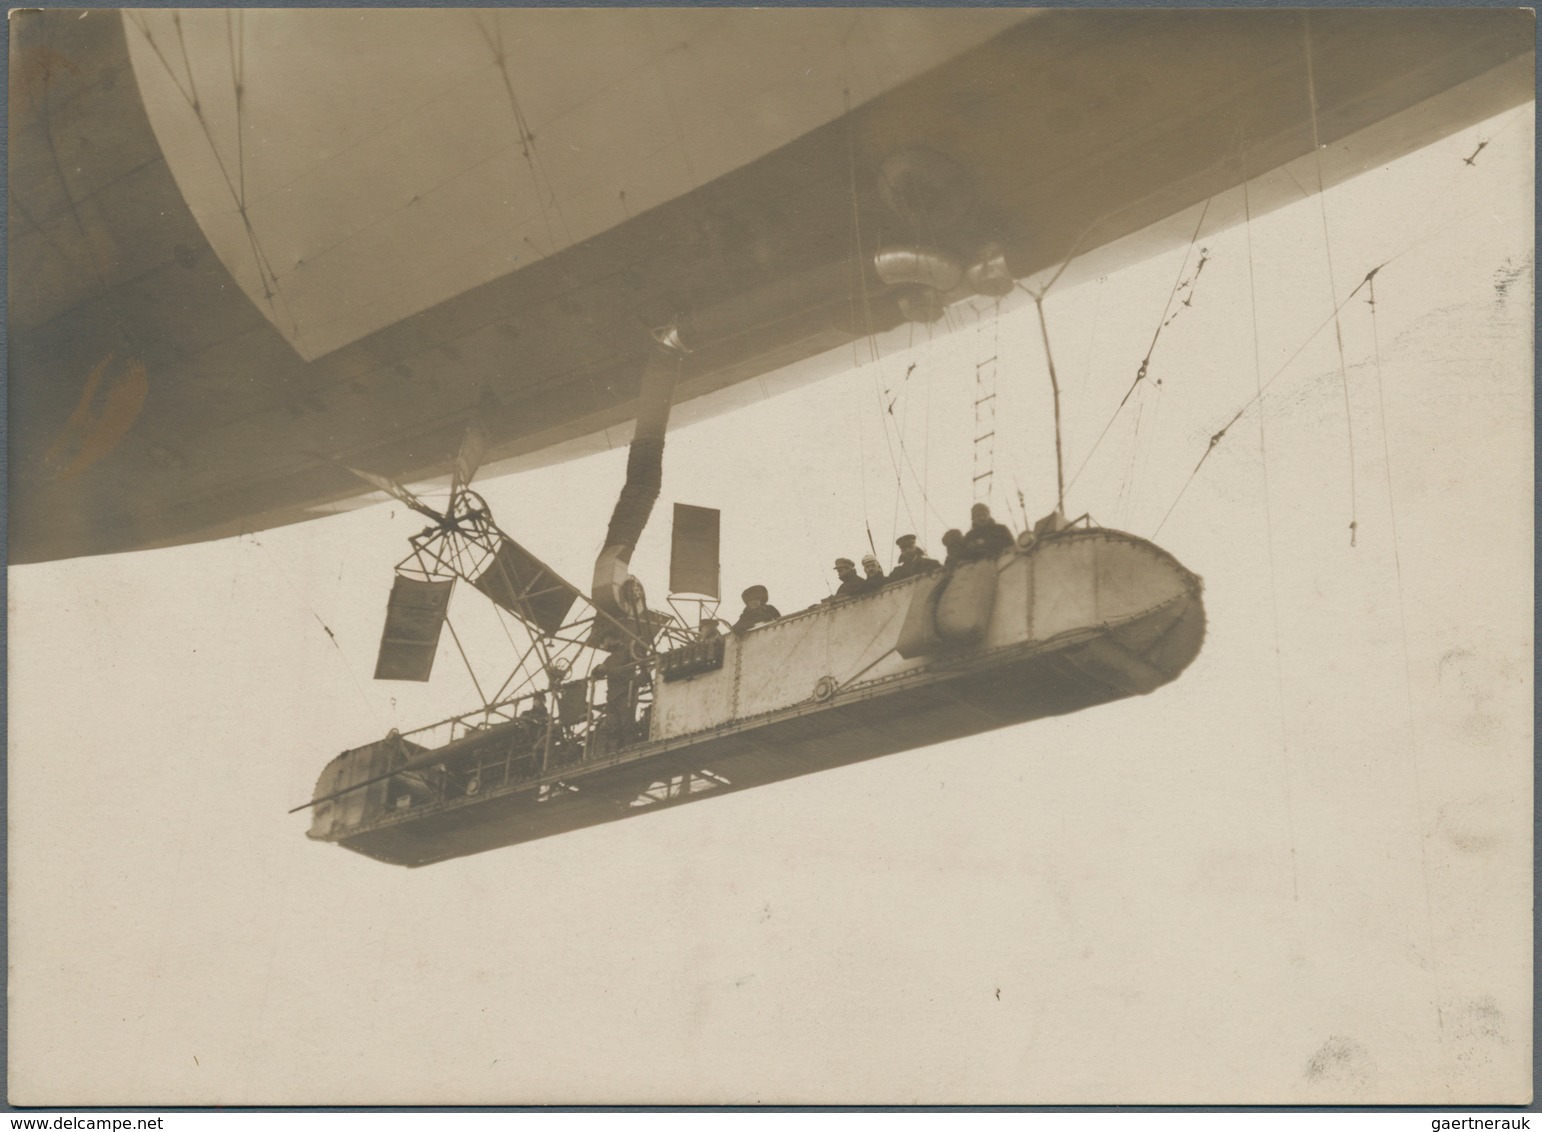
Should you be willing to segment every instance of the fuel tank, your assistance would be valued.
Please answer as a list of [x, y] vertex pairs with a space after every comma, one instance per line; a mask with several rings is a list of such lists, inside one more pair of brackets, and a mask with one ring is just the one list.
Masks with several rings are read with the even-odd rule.
[[317, 783], [310, 835], [394, 864], [417, 866], [572, 830], [1153, 691], [1177, 677], [1200, 651], [1205, 628], [1201, 581], [1165, 551], [1135, 536], [1099, 528], [1071, 528], [984, 560], [886, 585], [873, 593], [814, 606], [749, 631], [658, 657], [622, 712], [587, 695], [588, 709], [468, 729], [438, 748], [397, 738], [342, 753]]

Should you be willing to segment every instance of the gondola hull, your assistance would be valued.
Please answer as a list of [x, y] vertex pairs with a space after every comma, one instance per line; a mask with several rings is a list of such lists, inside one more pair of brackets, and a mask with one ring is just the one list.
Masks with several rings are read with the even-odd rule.
[[[902, 581], [865, 597], [822, 605], [727, 641], [721, 667], [679, 680], [656, 679], [645, 739], [617, 744], [592, 741], [565, 764], [522, 775], [519, 763], [495, 754], [509, 749], [509, 724], [461, 740], [441, 767], [400, 775], [412, 789], [380, 781], [316, 806], [311, 835], [387, 862], [414, 867], [591, 826], [1150, 692], [1178, 676], [1198, 653], [1205, 633], [1200, 581], [1158, 547], [1120, 532], [1075, 529], [956, 571]], [[374, 776], [390, 756], [378, 744], [339, 755], [317, 785], [317, 799]], [[473, 761], [480, 767], [472, 793], [452, 771]]]

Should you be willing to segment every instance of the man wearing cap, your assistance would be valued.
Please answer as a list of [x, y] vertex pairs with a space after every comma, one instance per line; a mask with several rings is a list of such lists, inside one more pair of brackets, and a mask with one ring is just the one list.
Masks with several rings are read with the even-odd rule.
[[941, 536], [942, 543], [946, 551], [944, 566], [950, 568], [965, 560], [962, 553], [964, 540], [963, 533], [957, 529], [950, 529]]
[[982, 502], [974, 504], [971, 513], [972, 525], [964, 537], [961, 556], [965, 560], [992, 558], [1013, 545], [1014, 537], [1008, 528], [994, 520], [987, 504]]
[[779, 611], [768, 603], [768, 589], [762, 585], [754, 585], [743, 591], [742, 598], [745, 603], [745, 608], [739, 619], [732, 626], [733, 632], [742, 634], [757, 625], [777, 620], [781, 616]]
[[870, 554], [862, 557], [862, 564], [865, 575], [866, 592], [874, 592], [883, 586], [887, 579], [876, 556]]
[[868, 591], [868, 582], [857, 574], [855, 563], [848, 558], [838, 558], [835, 562], [835, 569], [842, 582], [835, 593], [836, 598], [854, 597]]
[[889, 581], [893, 582], [921, 574], [927, 573], [940, 568], [940, 563], [926, 555], [925, 551], [917, 545], [915, 534], [905, 534], [895, 541], [900, 550], [899, 562], [889, 575]]

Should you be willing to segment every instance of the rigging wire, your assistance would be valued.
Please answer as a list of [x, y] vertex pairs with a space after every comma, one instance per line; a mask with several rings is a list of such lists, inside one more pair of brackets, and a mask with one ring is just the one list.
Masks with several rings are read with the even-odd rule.
[[306, 609], [323, 630], [341, 659], [346, 670], [359, 695], [378, 727], [382, 724], [374, 704], [366, 693], [334, 632], [308, 600], [279, 563], [277, 559], [253, 533], [249, 533], [246, 538], [262, 551], [302, 607]]
[[[513, 82], [509, 78], [509, 67], [503, 41], [503, 27], [496, 10], [492, 15], [492, 32], [488, 31], [478, 14], [472, 13], [472, 21], [492, 56], [493, 65], [498, 67], [498, 76], [513, 115], [513, 129], [520, 140], [520, 156], [524, 158], [524, 165], [530, 174], [530, 188], [535, 194], [535, 206], [541, 210], [541, 224], [546, 230], [547, 252], [534, 248], [538, 257], [558, 253], [557, 237], [546, 202], [547, 192], [552, 198], [552, 204], [561, 212], [555, 191], [550, 191], [550, 181], [543, 187], [534, 152], [535, 137], [520, 105], [520, 98], [513, 91]], [[572, 244], [572, 234], [569, 230], [566, 241]], [[566, 218], [562, 225], [566, 229]]]
[[[276, 321], [280, 303], [296, 337], [301, 333], [296, 319], [252, 224], [244, 192], [244, 182], [238, 187], [215, 141], [196, 88], [196, 83], [189, 65], [180, 12], [173, 11], [173, 21], [187, 73], [188, 84], [185, 88], [151, 31], [143, 13], [129, 13], [129, 18], [140, 31], [168, 76], [194, 115], [241, 221], [263, 290], [263, 296]], [[240, 111], [245, 92], [232, 73], [232, 86], [240, 92], [236, 95], [237, 107], [238, 150], [244, 171], [244, 150], [240, 149], [241, 116]], [[244, 61], [244, 45], [240, 53]]]
[[[1151, 359], [1162, 332], [1171, 321], [1168, 316], [1174, 299], [1183, 282], [1183, 278], [1211, 203], [1213, 196], [1206, 199], [1180, 266], [1147, 350], [1129, 387], [1095, 440], [1067, 486], [1067, 490], [1076, 483], [1107, 435], [1111, 427], [1135, 391], [1147, 377]], [[1191, 283], [1190, 303], [1192, 299], [1192, 284], [1197, 282], [1199, 275], [1208, 259], [1208, 254], [1202, 250], [1199, 266]]]
[[469, 677], [485, 710], [491, 707], [491, 703], [486, 696], [482, 688], [467, 654], [450, 618], [446, 616], [443, 622], [449, 631], [464, 664]]
[[[884, 398], [886, 394], [881, 381], [882, 365], [879, 359], [875, 334], [872, 338], [872, 347], [875, 359], [874, 371], [870, 375], [878, 416], [895, 481], [895, 489], [911, 524], [915, 526], [915, 521], [904, 486], [899, 463], [895, 455], [895, 446], [890, 432]], [[900, 452], [904, 452], [903, 437], [900, 441]], [[864, 279], [864, 299], [866, 298]], [[871, 544], [871, 532], [868, 538]]]
[[1049, 281], [1040, 288], [1032, 288], [1022, 281], [1018, 281], [1015, 285], [1031, 296], [1036, 292], [1046, 296], [1078, 256], [1086, 239], [1114, 213], [1106, 212], [1096, 218], [1083, 229], [1072, 244]]
[[1271, 609], [1280, 732], [1282, 775], [1290, 858], [1293, 902], [1299, 902], [1299, 865], [1295, 830], [1294, 799], [1289, 743], [1285, 715], [1285, 699], [1279, 611], [1278, 572], [1272, 518], [1272, 496], [1268, 471], [1266, 425], [1262, 394], [1263, 390], [1260, 340], [1257, 315], [1255, 262], [1251, 230], [1251, 211], [1246, 148], [1243, 144], [1243, 194], [1248, 270], [1250, 317], [1255, 388], [1255, 397], [1259, 399], [1258, 434], [1266, 532], [1266, 545], [1269, 564]]
[[[1161, 333], [1172, 320], [1167, 317], [1177, 293], [1183, 284], [1183, 276], [1214, 196], [1206, 199], [1184, 257], [1147, 350], [1140, 364], [1130, 390], [1125, 396], [1126, 401], [1137, 385], [1146, 378], [1151, 360]], [[1202, 256], [1194, 278], [1196, 283], [1208, 257], [1202, 249]]]
[[[264, 296], [272, 310], [276, 296], [282, 302], [292, 328], [298, 336], [299, 328], [285, 296], [279, 290], [277, 277], [257, 237], [249, 215], [244, 186], [244, 143], [242, 137], [242, 108], [244, 89], [232, 66], [232, 86], [237, 116], [237, 144], [241, 173], [240, 184], [233, 183], [223, 156], [214, 142], [213, 133], [205, 116], [188, 55], [180, 13], [173, 11], [173, 20], [191, 95], [190, 105], [235, 202], [264, 286]], [[244, 60], [244, 41], [241, 52]]]
[[1317, 325], [1290, 356], [1259, 388], [1257, 392], [1245, 402], [1220, 430], [1211, 436], [1207, 447], [1162, 519], [1152, 534], [1152, 539], [1156, 537], [1209, 457], [1230, 429], [1255, 402], [1260, 402], [1263, 394], [1293, 363], [1300, 355], [1333, 320], [1338, 311], [1366, 286], [1374, 276], [1393, 260], [1388, 260], [1370, 270], [1357, 286], [1339, 304], [1336, 310]]
[[1151, 468], [1161, 450], [1160, 441], [1162, 434], [1160, 425], [1163, 419], [1163, 408], [1166, 402], [1166, 386], [1159, 380], [1155, 385], [1153, 395], [1149, 396], [1150, 410], [1145, 430], [1148, 440], [1140, 452], [1131, 489], [1132, 503], [1138, 486], [1151, 483]]
[[[1359, 284], [1306, 336], [1298, 347], [1263, 385], [1258, 394], [1249, 399], [1219, 431], [1211, 436], [1208, 447], [1180, 489], [1176, 497], [1151, 535], [1154, 539], [1170, 517], [1210, 454], [1224, 437], [1227, 431], [1276, 379], [1286, 371], [1306, 348], [1329, 323], [1334, 322], [1342, 310], [1360, 290], [1369, 286], [1380, 272], [1432, 241], [1458, 224], [1471, 224], [1465, 217], [1448, 222], [1438, 222], [1393, 255], [1368, 271]], [[1452, 176], [1448, 188], [1454, 186], [1458, 177], [1462, 175], [1459, 167]]]
[[[892, 418], [895, 404], [903, 397], [904, 403], [898, 425], [899, 434], [902, 439], [908, 422], [910, 399], [907, 395], [909, 379], [916, 369], [917, 364], [913, 359], [900, 383], [900, 389], [890, 401], [886, 413]], [[897, 491], [891, 517], [890, 544], [890, 563], [892, 568], [894, 541], [897, 537], [898, 517], [900, 506], [900, 493]]]
[[[522, 155], [529, 171], [531, 184], [548, 238], [549, 248], [548, 255], [555, 254], [559, 248], [550, 217], [546, 196], [551, 196], [550, 206], [555, 208], [570, 245], [575, 243], [547, 171], [535, 144], [535, 138], [515, 92], [508, 71], [508, 62], [499, 15], [496, 10], [492, 13], [493, 33], [489, 33], [477, 14], [473, 14], [473, 19], [486, 45], [492, 54], [513, 113]], [[546, 181], [544, 188], [541, 182], [544, 173]]]
[[[106, 277], [91, 240], [78, 204], [67, 179], [54, 132], [50, 99], [52, 83], [45, 74], [38, 102], [39, 118], [53, 169], [89, 262], [99, 286], [107, 288]], [[44, 22], [44, 50], [52, 53], [53, 23]], [[35, 220], [30, 220], [34, 228], [46, 235], [46, 230]], [[47, 237], [52, 245], [52, 237]]]
[[926, 512], [932, 509], [926, 490], [930, 483], [929, 461], [930, 441], [930, 426], [932, 414], [932, 376], [935, 372], [932, 362], [933, 356], [929, 343], [927, 356], [928, 364], [927, 375], [925, 381], [925, 401], [923, 419], [923, 443], [922, 476], [923, 509], [921, 539], [923, 547], [929, 544], [929, 532], [927, 528]]
[[[858, 313], [858, 297], [860, 291], [866, 315], [866, 333], [862, 335], [869, 347], [870, 360], [876, 363], [877, 357], [871, 334], [872, 318], [867, 303], [857, 190], [856, 185], [855, 146], [850, 119], [850, 93], [848, 85], [844, 92], [848, 139], [849, 184], [852, 206], [852, 251], [851, 310], [854, 335], [852, 341], [853, 357], [856, 368], [861, 368], [856, 332], [863, 324]], [[859, 414], [857, 433], [861, 491], [864, 519], [868, 512], [865, 460], [865, 442]]]
[[[1378, 412], [1382, 440], [1391, 541], [1395, 574], [1405, 689], [1408, 753], [1411, 766], [1416, 816], [1419, 823], [1419, 841], [1427, 942], [1433, 964], [1435, 948], [1433, 921], [1433, 903], [1429, 884], [1428, 853], [1424, 831], [1425, 802], [1415, 718], [1404, 584], [1401, 566], [1400, 544], [1383, 386], [1374, 275], [1368, 282], [1368, 301], [1371, 317], [1374, 374], [1376, 381]], [[1443, 1031], [1443, 1013], [1437, 993], [1437, 1018], [1439, 1030]]]
[[1147, 401], [1144, 388], [1137, 400], [1136, 414], [1128, 450], [1128, 459], [1115, 502], [1115, 523], [1120, 526], [1125, 526], [1129, 523], [1131, 487], [1134, 479], [1137, 459], [1140, 449], [1141, 427], [1146, 414]]
[[[865, 328], [871, 358], [876, 372], [870, 375], [886, 446], [894, 474], [896, 489], [900, 494], [908, 518], [912, 526], [916, 525], [903, 484], [903, 480], [887, 423], [880, 377], [882, 370], [881, 354], [878, 347], [866, 277], [866, 263], [861, 232], [859, 199], [857, 189], [854, 126], [850, 122], [850, 90], [848, 85], [844, 92], [847, 125], [849, 187], [852, 203], [853, 237], [856, 253], [854, 263], [855, 281], [859, 284], [865, 318]], [[865, 485], [865, 458], [864, 454], [864, 517], [868, 514]], [[869, 528], [868, 537], [870, 545], [874, 542]]]
[[1015, 285], [1034, 299], [1052, 389], [1056, 448], [1057, 492], [1057, 513], [1063, 514], [1067, 486], [1064, 478], [1063, 449], [1059, 386], [1051, 349], [1046, 319], [1043, 308], [1043, 300], [1079, 254], [1084, 241], [1107, 217], [1106, 212], [1084, 228], [1055, 272], [1042, 287], [1035, 289], [1020, 281]]
[[1052, 353], [1043, 302], [1045, 298], [1080, 252], [1082, 243], [1106, 218], [1106, 214], [1097, 218], [1078, 235], [1066, 257], [1052, 276], [1042, 287], [1034, 289], [1019, 281], [1016, 286], [1031, 296], [1035, 304], [1052, 392], [1054, 413], [1057, 483], [1057, 512], [1063, 514], [1067, 487], [1064, 476], [1063, 451], [1059, 384]]
[[[930, 500], [928, 492], [928, 481], [916, 468], [903, 435], [903, 429], [898, 429], [895, 438], [900, 456], [921, 494], [923, 519], [928, 510], [945, 524], [944, 520]], [[913, 362], [901, 380], [900, 391], [884, 408], [880, 416], [881, 423], [885, 424], [885, 436], [888, 440], [887, 422], [882, 418], [890, 417], [895, 403], [908, 392], [908, 381], [917, 367]], [[896, 485], [911, 523], [915, 525], [915, 517], [910, 508], [908, 497], [904, 492], [899, 470], [896, 465]], [[932, 358], [932, 329], [928, 325], [926, 347], [929, 364]], [[893, 461], [893, 446], [890, 450], [891, 462]], [[880, 405], [886, 392], [880, 395]], [[908, 398], [905, 405], [908, 414]], [[930, 388], [928, 384], [928, 399], [930, 394]], [[924, 450], [923, 459], [928, 455]], [[929, 445], [929, 427], [927, 433]]]
[[233, 21], [231, 9], [225, 11], [227, 40], [235, 99], [238, 183], [241, 201], [245, 202], [244, 137], [243, 117], [244, 99], [244, 10], [235, 10]]
[[176, 31], [179, 47], [188, 81], [193, 107], [196, 111], [200, 109], [200, 102], [196, 86], [196, 81], [189, 60], [182, 25], [180, 13], [174, 10], [172, 14], [173, 25]]
[[[1373, 269], [1349, 295], [1339, 303], [1334, 313], [1338, 314], [1358, 290], [1364, 286], [1369, 277], [1459, 227], [1470, 228], [1475, 221], [1473, 217], [1464, 213], [1434, 220], [1423, 233], [1412, 240], [1396, 253]], [[1330, 315], [1310, 333], [1301, 346], [1265, 384], [1265, 389], [1295, 358], [1334, 318]], [[1458, 162], [1443, 191], [1433, 195], [1438, 199], [1449, 199], [1467, 163], [1463, 160]], [[1490, 144], [1533, 107], [1528, 104], [1512, 114], [1500, 128], [1494, 131], [1489, 140]], [[1161, 530], [1177, 503], [1176, 499], [1153, 534]], [[1082, 466], [1072, 478], [1070, 486], [1074, 486], [1089, 461], [1084, 460]], [[1093, 450], [1107, 433], [1112, 419], [1105, 425]], [[1211, 439], [1212, 447], [1225, 432], [1224, 428]], [[1187, 480], [1177, 496], [1181, 498], [1188, 485]], [[1243, 405], [1243, 412], [1249, 406]], [[1089, 451], [1088, 460], [1093, 452]], [[1195, 473], [1191, 473], [1191, 481]]]
[[1333, 319], [1338, 360], [1344, 402], [1348, 449], [1351, 521], [1349, 525], [1351, 547], [1355, 547], [1358, 527], [1357, 514], [1356, 462], [1352, 409], [1350, 400], [1339, 308], [1336, 302], [1336, 291], [1322, 170], [1312, 46], [1310, 31], [1310, 12], [1302, 12], [1302, 23], [1317, 191], [1330, 293], [1330, 297], [1335, 303]]
[[1075, 391], [1078, 395], [1084, 392], [1089, 381], [1095, 363], [1103, 295], [1108, 276], [1099, 276], [1094, 309], [1088, 341], [1087, 362]]

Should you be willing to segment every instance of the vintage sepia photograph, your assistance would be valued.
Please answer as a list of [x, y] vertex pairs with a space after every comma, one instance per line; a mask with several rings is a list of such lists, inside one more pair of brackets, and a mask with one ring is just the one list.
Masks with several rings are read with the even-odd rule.
[[13, 9], [8, 20], [8, 1101], [14, 1106], [905, 1105], [1527, 1105], [1532, 1100], [1534, 13], [1519, 8], [612, 7]]

